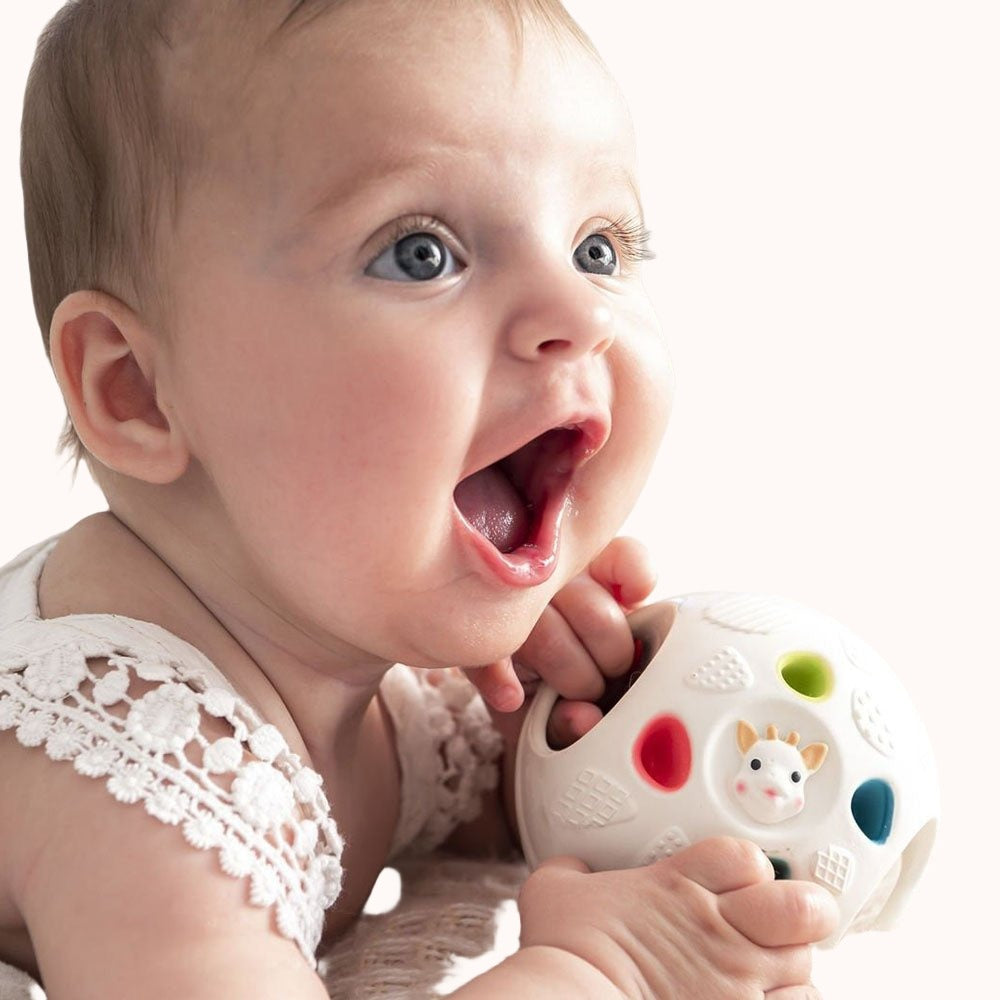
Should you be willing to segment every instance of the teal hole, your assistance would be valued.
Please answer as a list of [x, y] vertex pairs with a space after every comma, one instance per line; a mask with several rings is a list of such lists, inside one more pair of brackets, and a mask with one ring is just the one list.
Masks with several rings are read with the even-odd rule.
[[834, 687], [834, 673], [827, 660], [818, 654], [809, 652], [795, 652], [783, 656], [778, 663], [779, 674], [787, 685], [803, 697], [813, 700], [820, 700], [829, 696]]
[[776, 880], [787, 880], [791, 879], [791, 871], [790, 866], [787, 860], [777, 857], [769, 856], [768, 860], [770, 861], [774, 870], [774, 876]]
[[881, 779], [872, 779], [859, 786], [852, 797], [851, 808], [855, 822], [869, 840], [875, 843], [884, 844], [890, 836], [894, 811], [894, 795], [889, 785]]

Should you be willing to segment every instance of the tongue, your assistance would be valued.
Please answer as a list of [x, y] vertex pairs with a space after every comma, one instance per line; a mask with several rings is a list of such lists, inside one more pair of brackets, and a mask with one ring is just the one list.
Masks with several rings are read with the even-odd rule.
[[463, 515], [473, 528], [483, 535], [501, 552], [510, 552], [527, 542], [531, 519], [528, 508], [508, 478], [497, 465], [491, 465], [460, 482], [454, 493], [455, 502]]

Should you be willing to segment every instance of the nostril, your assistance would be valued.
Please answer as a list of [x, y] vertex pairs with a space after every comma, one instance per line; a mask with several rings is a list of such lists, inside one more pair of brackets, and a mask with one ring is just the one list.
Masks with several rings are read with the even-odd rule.
[[[537, 349], [539, 355], [548, 355], [572, 352], [575, 344], [570, 340], [560, 339], [552, 339], [540, 343]], [[599, 356], [607, 352], [614, 342], [614, 337], [606, 337], [590, 349], [595, 356]]]
[[555, 339], [544, 341], [539, 345], [538, 349], [540, 353], [551, 353], [555, 351], [561, 351], [571, 347], [571, 341]]

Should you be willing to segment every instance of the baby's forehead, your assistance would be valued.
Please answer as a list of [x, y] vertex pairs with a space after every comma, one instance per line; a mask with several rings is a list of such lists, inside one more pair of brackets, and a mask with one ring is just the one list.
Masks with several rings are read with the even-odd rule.
[[[171, 82], [175, 106], [191, 113], [204, 145], [249, 171], [269, 159], [276, 171], [296, 166], [279, 162], [297, 149], [312, 153], [326, 145], [339, 154], [364, 138], [368, 146], [397, 149], [413, 141], [433, 151], [433, 143], [485, 159], [509, 153], [496, 139], [501, 124], [509, 134], [521, 122], [525, 131], [537, 129], [547, 114], [553, 129], [569, 127], [577, 116], [597, 141], [614, 129], [625, 137], [619, 148], [632, 149], [631, 121], [619, 91], [600, 60], [564, 30], [525, 22], [517, 31], [495, 12], [501, 5], [483, 0], [425, 0], [420, 7], [437, 15], [416, 20], [404, 10], [414, 0], [343, 0], [320, 5], [326, 16], [300, 21], [292, 30], [271, 19], [236, 37], [224, 18], [198, 12], [174, 49]], [[587, 89], [587, 114], [580, 117], [579, 87]], [[607, 80], [607, 88], [581, 75], [595, 71]], [[528, 134], [524, 146], [538, 144], [538, 137]]]
[[[452, 81], [463, 56], [472, 51], [507, 52], [512, 76], [554, 50], [576, 59], [583, 53], [607, 73], [597, 51], [557, 0], [273, 0], [178, 0], [173, 15], [161, 26], [166, 43], [162, 66], [167, 107], [199, 119], [216, 130], [246, 116], [258, 100], [292, 95], [301, 76], [302, 58], [317, 55], [346, 65], [363, 65], [369, 74], [391, 76], [396, 86], [404, 90], [412, 77], [434, 75], [444, 90], [460, 85]], [[434, 59], [426, 51], [433, 41], [436, 51]], [[308, 99], [308, 94], [296, 93], [296, 99]], [[401, 68], [400, 58], [412, 64]]]

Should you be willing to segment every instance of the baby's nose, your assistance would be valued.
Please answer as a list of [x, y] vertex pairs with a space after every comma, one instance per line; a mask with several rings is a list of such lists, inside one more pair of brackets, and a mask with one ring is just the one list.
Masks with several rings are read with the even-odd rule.
[[610, 307], [598, 297], [595, 289], [586, 287], [584, 277], [579, 274], [567, 274], [546, 282], [535, 281], [532, 288], [523, 288], [511, 311], [507, 324], [506, 341], [511, 353], [525, 361], [574, 361], [589, 354], [602, 355], [614, 342], [614, 319]]

